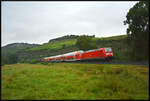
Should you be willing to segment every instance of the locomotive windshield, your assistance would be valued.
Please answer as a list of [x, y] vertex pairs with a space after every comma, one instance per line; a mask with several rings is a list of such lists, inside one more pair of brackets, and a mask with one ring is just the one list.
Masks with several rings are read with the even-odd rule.
[[105, 52], [112, 52], [112, 49], [110, 48], [105, 48]]

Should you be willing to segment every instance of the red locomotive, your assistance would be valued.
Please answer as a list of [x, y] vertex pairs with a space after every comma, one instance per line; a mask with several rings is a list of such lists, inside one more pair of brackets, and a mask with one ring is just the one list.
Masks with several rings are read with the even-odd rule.
[[85, 51], [81, 51], [83, 50], [68, 53], [60, 55], [48, 57], [47, 57], [42, 60], [46, 62], [53, 61], [51, 62], [64, 61], [73, 61], [84, 60], [88, 60], [99, 59], [108, 60], [112, 59], [113, 55], [112, 49], [110, 48], [99, 48], [97, 49]]

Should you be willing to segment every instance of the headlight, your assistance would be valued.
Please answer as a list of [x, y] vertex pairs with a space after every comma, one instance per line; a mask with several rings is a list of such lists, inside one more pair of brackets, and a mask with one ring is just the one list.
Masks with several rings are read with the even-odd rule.
[[109, 53], [106, 53], [106, 55], [109, 55]]
[[106, 53], [106, 55], [112, 55], [113, 57], [113, 53]]

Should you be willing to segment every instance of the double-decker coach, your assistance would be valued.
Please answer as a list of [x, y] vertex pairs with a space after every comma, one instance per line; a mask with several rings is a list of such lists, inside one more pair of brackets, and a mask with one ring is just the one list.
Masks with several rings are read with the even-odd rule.
[[47, 57], [43, 59], [43, 60], [47, 62], [50, 61], [71, 61], [86, 60], [91, 60], [98, 59], [111, 60], [113, 56], [113, 53], [111, 48], [109, 47], [107, 48], [101, 48], [85, 51], [81, 51], [83, 50], [68, 53], [60, 55], [53, 56], [51, 57]]
[[61, 61], [76, 61], [81, 59], [81, 54], [84, 52], [81, 50], [79, 51], [77, 51], [68, 53], [61, 55], [63, 56], [63, 60]]

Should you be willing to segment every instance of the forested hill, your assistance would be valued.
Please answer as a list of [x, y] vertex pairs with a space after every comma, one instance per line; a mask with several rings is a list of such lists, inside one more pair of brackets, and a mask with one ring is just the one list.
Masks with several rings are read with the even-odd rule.
[[2, 48], [2, 56], [6, 56], [7, 55], [16, 53], [18, 50], [22, 50], [30, 48], [37, 46], [41, 46], [39, 44], [35, 44], [23, 43], [11, 43], [13, 44], [9, 44], [3, 47]]
[[9, 47], [14, 48], [27, 48], [37, 46], [39, 46], [39, 44], [35, 44], [23, 43], [11, 43], [13, 44], [9, 44], [1, 48], [11, 48]]

